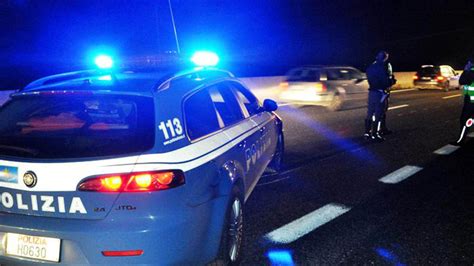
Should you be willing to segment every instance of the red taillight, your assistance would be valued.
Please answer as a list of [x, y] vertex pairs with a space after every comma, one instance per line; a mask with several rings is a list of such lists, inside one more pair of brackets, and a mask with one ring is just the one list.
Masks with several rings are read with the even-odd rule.
[[327, 90], [327, 88], [325, 84], [323, 83], [316, 83], [315, 86], [315, 91], [318, 93], [322, 92], [326, 92]]
[[183, 172], [179, 170], [174, 170], [170, 171], [164, 171], [142, 172], [123, 174], [116, 174], [92, 177], [87, 179], [78, 185], [78, 190], [83, 191], [108, 192], [143, 192], [164, 190], [176, 187], [184, 184], [185, 180]]
[[418, 80], [420, 78], [416, 75], [414, 75], [413, 78], [413, 80]]
[[111, 257], [122, 256], [139, 256], [143, 254], [144, 253], [143, 250], [125, 250], [123, 251], [102, 251], [103, 256]]
[[437, 76], [436, 79], [438, 81], [444, 81], [445, 77], [443, 76]]

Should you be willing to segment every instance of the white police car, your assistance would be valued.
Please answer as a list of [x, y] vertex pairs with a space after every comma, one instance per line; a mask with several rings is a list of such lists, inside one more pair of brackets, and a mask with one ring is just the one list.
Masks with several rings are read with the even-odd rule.
[[207, 68], [177, 72], [169, 68], [165, 71], [145, 72], [91, 70], [57, 75], [37, 80], [13, 95], [0, 111], [0, 264], [35, 264], [39, 263], [102, 264], [203, 264], [211, 262], [238, 262], [241, 244], [243, 205], [266, 168], [279, 168], [283, 150], [282, 122], [274, 112], [277, 103], [267, 99], [262, 107], [253, 94], [229, 72]]

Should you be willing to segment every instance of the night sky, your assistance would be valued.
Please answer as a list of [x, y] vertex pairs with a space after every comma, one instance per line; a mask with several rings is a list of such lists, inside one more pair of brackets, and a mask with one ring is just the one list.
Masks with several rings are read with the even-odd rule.
[[[198, 49], [210, 49], [218, 52], [222, 59], [222, 66], [242, 75], [283, 75], [290, 67], [306, 64], [348, 64], [364, 69], [372, 60], [376, 52], [381, 49], [389, 51], [394, 70], [413, 70], [422, 64], [449, 64], [459, 69], [463, 66], [467, 57], [474, 52], [474, 1], [425, 0], [421, 1], [374, 1], [324, 0], [304, 1], [292, 0], [280, 1], [252, 0], [229, 1], [183, 0], [171, 0], [182, 54], [187, 55]], [[165, 51], [176, 50], [167, 0], [128, 0], [103, 1], [55, 0], [0, 0], [0, 90], [23, 84], [40, 75], [89, 67], [90, 56], [101, 49], [119, 56], [154, 54]]]

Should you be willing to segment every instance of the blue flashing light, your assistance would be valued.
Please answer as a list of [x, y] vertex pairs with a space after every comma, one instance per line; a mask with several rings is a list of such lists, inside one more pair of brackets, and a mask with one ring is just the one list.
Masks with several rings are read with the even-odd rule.
[[212, 67], [217, 65], [219, 61], [219, 58], [217, 54], [213, 52], [207, 51], [197, 51], [199, 52], [195, 52], [193, 56], [192, 55], [191, 60], [196, 66], [203, 67]]
[[114, 63], [112, 57], [111, 57], [107, 55], [99, 55], [97, 56], [96, 56], [94, 61], [97, 67], [101, 69], [109, 69], [113, 67]]

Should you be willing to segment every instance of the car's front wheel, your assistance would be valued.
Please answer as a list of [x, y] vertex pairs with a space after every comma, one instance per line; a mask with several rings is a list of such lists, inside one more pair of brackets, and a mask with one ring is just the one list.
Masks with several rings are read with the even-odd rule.
[[226, 213], [226, 217], [223, 230], [219, 252], [217, 259], [209, 265], [238, 265], [240, 261], [241, 257], [241, 250], [243, 234], [243, 202], [240, 196], [239, 190], [236, 186], [233, 190], [230, 202]]

